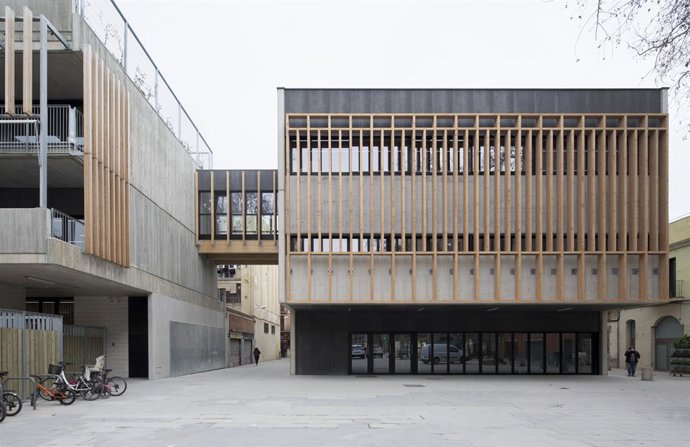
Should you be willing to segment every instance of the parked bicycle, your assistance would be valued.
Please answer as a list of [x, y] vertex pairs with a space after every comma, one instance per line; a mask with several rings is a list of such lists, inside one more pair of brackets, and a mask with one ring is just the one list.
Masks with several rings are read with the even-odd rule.
[[108, 393], [113, 396], [118, 396], [123, 395], [127, 388], [127, 383], [125, 379], [119, 376], [108, 377], [108, 373], [112, 371], [112, 369], [102, 369], [102, 371], [98, 374], [102, 383], [104, 383]]
[[15, 416], [21, 411], [22, 407], [22, 401], [18, 394], [12, 391], [4, 391], [4, 384], [5, 378], [8, 374], [7, 370], [0, 373], [0, 394], [2, 395], [2, 399], [3, 413], [0, 417], [0, 423], [4, 418], [6, 416]]
[[[75, 391], [67, 386], [66, 381], [62, 381], [59, 374], [49, 374], [50, 377], [35, 375], [30, 376], [35, 379], [37, 384], [35, 392], [36, 394], [46, 400], [56, 400], [63, 405], [70, 405], [75, 401], [76, 397]], [[50, 365], [49, 372], [54, 371], [63, 371], [58, 365]], [[44, 384], [47, 379], [52, 379], [53, 381], [51, 385], [47, 386]]]
[[[53, 390], [62, 386], [71, 390], [77, 395], [81, 396], [85, 400], [97, 400], [101, 395], [102, 390], [98, 387], [98, 381], [92, 379], [83, 373], [77, 377], [67, 378], [64, 369], [66, 365], [70, 365], [73, 363], [60, 362], [56, 365], [49, 365], [49, 375], [43, 378], [40, 382], [44, 389], [49, 389]], [[39, 394], [41, 398], [48, 400], [52, 400], [51, 395], [41, 390]]]

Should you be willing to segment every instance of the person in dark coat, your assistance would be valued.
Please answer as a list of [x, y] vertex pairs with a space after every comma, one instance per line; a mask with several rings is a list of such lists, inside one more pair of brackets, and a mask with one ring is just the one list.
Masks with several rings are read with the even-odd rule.
[[255, 349], [253, 351], [254, 356], [256, 364], [257, 366], [259, 361], [259, 360], [261, 353], [261, 352], [258, 347], [255, 347]]
[[635, 350], [634, 346], [630, 346], [625, 353], [625, 359], [628, 373], [628, 377], [634, 377], [635, 375], [636, 367], [640, 356], [639, 352]]

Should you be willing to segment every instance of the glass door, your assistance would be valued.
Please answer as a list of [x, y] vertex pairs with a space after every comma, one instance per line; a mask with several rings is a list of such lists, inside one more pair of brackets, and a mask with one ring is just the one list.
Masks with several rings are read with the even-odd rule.
[[431, 341], [431, 333], [419, 333], [417, 336], [417, 374], [432, 374], [431, 365], [433, 361], [433, 355]]
[[368, 374], [368, 369], [367, 355], [368, 351], [368, 334], [358, 333], [360, 334], [351, 334], [351, 374]]
[[411, 334], [394, 334], [394, 373], [399, 374], [409, 374], [411, 371], [411, 356], [412, 352], [411, 339]]
[[371, 353], [373, 361], [373, 374], [390, 374], [390, 338], [389, 334], [373, 334], [372, 341]]

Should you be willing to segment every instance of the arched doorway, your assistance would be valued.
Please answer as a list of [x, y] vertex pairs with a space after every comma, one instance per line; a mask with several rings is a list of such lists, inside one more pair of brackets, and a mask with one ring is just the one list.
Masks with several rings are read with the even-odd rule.
[[669, 371], [669, 359], [673, 351], [673, 342], [683, 335], [683, 329], [679, 321], [675, 317], [667, 316], [661, 319], [656, 326], [655, 331], [655, 365], [657, 370], [664, 371]]

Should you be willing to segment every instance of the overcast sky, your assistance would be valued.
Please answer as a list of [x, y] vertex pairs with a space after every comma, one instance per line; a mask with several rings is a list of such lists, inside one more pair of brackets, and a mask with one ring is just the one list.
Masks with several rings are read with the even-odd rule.
[[[214, 151], [214, 168], [277, 168], [276, 87], [448, 88], [557, 88], [656, 87], [655, 78], [648, 75], [652, 63], [636, 60], [627, 48], [599, 50], [590, 32], [570, 17], [572, 12], [564, 8], [566, 0], [540, 1], [307, 1], [203, 1], [117, 0], [118, 5]], [[689, 187], [690, 145], [678, 131], [670, 134], [670, 218], [690, 213]], [[671, 105], [672, 129], [678, 129], [676, 109]]]

